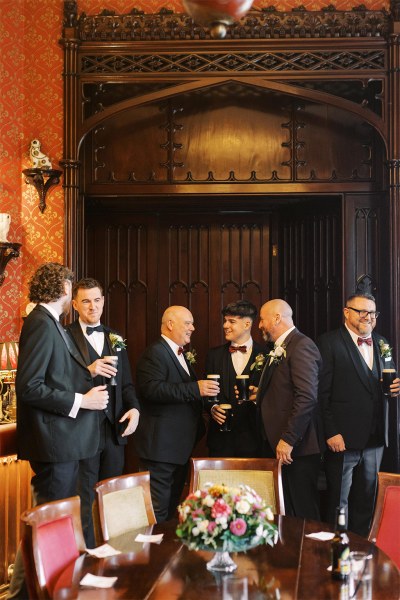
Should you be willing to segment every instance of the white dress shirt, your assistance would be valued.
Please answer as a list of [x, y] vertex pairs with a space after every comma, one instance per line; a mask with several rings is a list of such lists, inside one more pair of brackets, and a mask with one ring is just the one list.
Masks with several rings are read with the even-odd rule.
[[365, 339], [371, 338], [371, 335], [367, 336], [360, 336], [349, 329], [349, 328], [345, 323], [345, 326], [352, 338], [361, 355], [370, 369], [372, 370], [373, 364], [373, 344], [369, 345], [365, 343], [358, 345], [358, 341], [357, 341], [359, 337], [363, 337]]
[[244, 353], [240, 351], [233, 352], [231, 355], [232, 363], [235, 371], [237, 375], [241, 375], [247, 364], [251, 355], [253, 343], [251, 336], [245, 343], [239, 344], [231, 344], [232, 347], [239, 346], [246, 346], [246, 352]]
[[89, 337], [86, 332], [86, 327], [96, 327], [100, 325], [100, 321], [95, 324], [88, 325], [84, 323], [79, 319], [79, 323], [81, 327], [83, 334], [86, 339], [91, 345], [101, 358], [104, 346], [104, 332], [93, 331]]

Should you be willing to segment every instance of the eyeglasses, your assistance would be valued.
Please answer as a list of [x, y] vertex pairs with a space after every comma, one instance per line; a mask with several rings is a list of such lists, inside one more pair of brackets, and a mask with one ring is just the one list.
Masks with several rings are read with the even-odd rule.
[[379, 311], [371, 311], [355, 309], [355, 308], [347, 306], [346, 308], [353, 311], [358, 313], [361, 318], [365, 318], [368, 316], [369, 316], [373, 319], [377, 319], [379, 317], [380, 313]]

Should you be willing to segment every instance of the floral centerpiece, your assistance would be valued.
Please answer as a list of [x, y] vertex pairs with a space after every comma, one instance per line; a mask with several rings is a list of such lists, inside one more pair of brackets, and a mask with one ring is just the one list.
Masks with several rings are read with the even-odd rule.
[[[190, 494], [178, 508], [179, 522], [176, 532], [177, 536], [191, 549], [201, 549], [214, 550], [224, 555], [215, 557], [206, 567], [210, 570], [232, 571], [237, 567], [227, 553], [243, 551], [260, 544], [268, 544], [272, 546], [276, 543], [278, 535], [277, 527], [273, 522], [273, 513], [263, 500], [249, 486], [229, 487], [210, 483], [205, 485], [203, 489]], [[226, 561], [231, 567], [226, 567]]]

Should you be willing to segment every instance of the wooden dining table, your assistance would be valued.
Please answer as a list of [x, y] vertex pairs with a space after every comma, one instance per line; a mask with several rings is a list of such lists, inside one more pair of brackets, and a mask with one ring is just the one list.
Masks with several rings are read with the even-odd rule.
[[[348, 600], [352, 597], [361, 600], [398, 600], [400, 596], [400, 571], [386, 554], [362, 537], [349, 533], [351, 550], [366, 552], [371, 555], [368, 566], [370, 578], [344, 583], [333, 580], [328, 569], [330, 562], [330, 542], [307, 538], [307, 534], [330, 530], [326, 524], [287, 516], [276, 516], [275, 521], [278, 527], [279, 539], [275, 546], [260, 545], [246, 552], [230, 554], [237, 565], [237, 570], [230, 574], [224, 574], [207, 571], [206, 564], [213, 557], [213, 552], [190, 550], [178, 540], [175, 531], [177, 523], [173, 521], [153, 526], [152, 533], [164, 533], [161, 544], [134, 542], [138, 531], [129, 533], [109, 541], [122, 554], [105, 558], [98, 558], [85, 554], [69, 565], [58, 578], [53, 595], [54, 600], [65, 600], [75, 598], [82, 600], [105, 600], [118, 599], [141, 600], [198, 600], [238, 598], [252, 600]], [[104, 589], [83, 587], [79, 582], [86, 573], [118, 578], [112, 588]], [[228, 591], [233, 585], [242, 590], [238, 597]]]

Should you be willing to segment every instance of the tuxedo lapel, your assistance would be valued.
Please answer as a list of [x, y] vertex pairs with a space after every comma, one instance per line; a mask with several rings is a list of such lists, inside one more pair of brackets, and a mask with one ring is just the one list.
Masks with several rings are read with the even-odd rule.
[[371, 387], [371, 371], [354, 343], [353, 340], [345, 327], [343, 327], [340, 331], [344, 344], [347, 350], [354, 365], [356, 371], [359, 377], [363, 384], [369, 391], [373, 391]]
[[222, 370], [223, 392], [225, 398], [230, 399], [230, 386], [231, 370], [234, 371], [233, 362], [232, 364], [231, 354], [229, 351], [230, 343], [223, 346], [222, 361]]
[[[172, 349], [168, 343], [163, 339], [165, 338], [161, 338], [161, 343], [165, 349], [172, 361], [178, 372], [183, 380], [183, 381], [187, 381], [192, 379], [191, 375], [187, 373], [180, 363], [177, 356], [174, 353]], [[189, 367], [189, 372], [190, 370], [190, 365]]]
[[91, 362], [88, 350], [86, 338], [83, 334], [82, 329], [78, 321], [73, 322], [67, 330], [67, 331], [73, 339], [83, 358], [86, 364], [88, 366]]
[[87, 365], [85, 364], [77, 350], [74, 346], [68, 335], [58, 320], [55, 319], [50, 315], [56, 326], [69, 352], [74, 359], [82, 366], [86, 369]]

